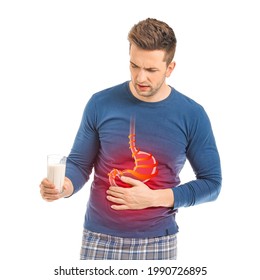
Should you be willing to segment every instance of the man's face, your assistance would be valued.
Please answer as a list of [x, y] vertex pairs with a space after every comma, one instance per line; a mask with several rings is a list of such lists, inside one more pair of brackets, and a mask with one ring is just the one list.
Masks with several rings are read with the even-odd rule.
[[132, 93], [138, 98], [144, 101], [151, 101], [151, 102], [163, 99], [165, 92], [167, 86], [165, 82], [166, 78], [169, 77], [176, 63], [172, 62], [167, 68], [166, 61], [164, 61], [165, 52], [161, 50], [155, 50], [151, 51], [142, 49], [137, 47], [136, 45], [132, 44], [130, 50], [130, 68], [132, 85], [136, 91]]

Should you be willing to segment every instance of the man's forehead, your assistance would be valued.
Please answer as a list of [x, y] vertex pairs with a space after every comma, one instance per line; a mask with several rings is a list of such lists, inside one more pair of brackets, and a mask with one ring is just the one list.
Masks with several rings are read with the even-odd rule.
[[160, 50], [156, 50], [152, 51], [148, 50], [143, 50], [139, 48], [140, 49], [134, 49], [130, 50], [130, 62], [135, 65], [139, 67], [143, 67], [148, 69], [153, 68], [157, 68], [165, 65], [166, 61], [165, 60], [165, 52]]

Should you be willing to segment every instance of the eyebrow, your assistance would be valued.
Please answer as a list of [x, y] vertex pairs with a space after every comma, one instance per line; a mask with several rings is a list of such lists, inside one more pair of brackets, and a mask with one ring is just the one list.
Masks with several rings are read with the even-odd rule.
[[[144, 69], [149, 71], [150, 70], [160, 70], [158, 68], [154, 67], [150, 67], [148, 68], [144, 68]], [[141, 67], [137, 65], [131, 61], [130, 62], [131, 64], [136, 67], [140, 68]]]

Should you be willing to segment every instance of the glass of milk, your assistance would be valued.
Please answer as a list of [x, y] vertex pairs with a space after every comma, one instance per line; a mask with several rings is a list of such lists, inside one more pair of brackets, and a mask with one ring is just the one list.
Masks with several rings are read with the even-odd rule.
[[47, 176], [48, 180], [52, 182], [55, 186], [58, 191], [61, 192], [63, 191], [64, 180], [65, 176], [66, 160], [67, 159], [65, 156], [57, 154], [52, 154], [47, 156]]

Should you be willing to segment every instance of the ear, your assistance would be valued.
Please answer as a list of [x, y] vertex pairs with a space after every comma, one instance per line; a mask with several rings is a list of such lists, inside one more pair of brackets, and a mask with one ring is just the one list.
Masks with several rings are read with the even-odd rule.
[[168, 65], [166, 72], [166, 77], [169, 78], [176, 65], [176, 63], [177, 62], [173, 61]]

